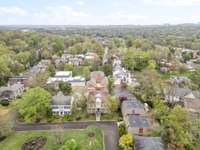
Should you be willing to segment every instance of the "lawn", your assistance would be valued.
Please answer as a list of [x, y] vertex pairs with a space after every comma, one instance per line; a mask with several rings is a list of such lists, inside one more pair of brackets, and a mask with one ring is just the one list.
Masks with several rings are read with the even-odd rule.
[[[55, 139], [56, 137], [53, 131], [37, 130], [35, 131], [21, 131], [17, 132], [10, 136], [6, 139], [4, 141], [0, 142], [0, 149], [3, 150], [21, 150], [21, 147], [22, 145], [27, 139], [40, 136], [44, 136], [47, 137], [47, 142], [43, 148], [42, 150], [59, 150], [57, 149], [61, 146], [55, 143]], [[90, 127], [86, 129], [79, 129], [67, 130], [63, 130], [62, 134], [61, 134], [64, 140], [75, 139], [77, 142], [80, 148], [80, 150], [103, 150], [102, 133], [100, 129], [98, 128], [92, 127]], [[91, 132], [95, 133], [94, 136], [89, 136]]]

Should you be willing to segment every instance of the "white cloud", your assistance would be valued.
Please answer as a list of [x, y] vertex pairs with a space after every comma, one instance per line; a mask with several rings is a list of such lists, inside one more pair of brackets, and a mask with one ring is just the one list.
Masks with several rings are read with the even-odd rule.
[[91, 20], [92, 16], [92, 14], [86, 12], [80, 11], [78, 11], [66, 5], [62, 6], [48, 6], [44, 8], [44, 9], [39, 12], [36, 12], [34, 13], [32, 18], [31, 21], [35, 23], [32, 24], [86, 24]]
[[200, 0], [141, 0], [146, 4], [160, 5], [165, 6], [191, 6], [198, 5], [200, 4]]
[[78, 0], [76, 3], [81, 6], [85, 5], [85, 2], [81, 0]]
[[144, 22], [147, 18], [148, 20], [148, 17], [144, 15], [140, 14], [129, 13], [124, 11], [119, 11], [115, 13], [108, 14], [105, 18], [107, 21], [109, 25], [109, 23], [112, 24], [134, 24], [134, 23], [136, 24], [140, 22]]
[[26, 16], [28, 14], [27, 11], [19, 7], [15, 6], [12, 6], [8, 7], [0, 7], [0, 14], [7, 14], [21, 16]]

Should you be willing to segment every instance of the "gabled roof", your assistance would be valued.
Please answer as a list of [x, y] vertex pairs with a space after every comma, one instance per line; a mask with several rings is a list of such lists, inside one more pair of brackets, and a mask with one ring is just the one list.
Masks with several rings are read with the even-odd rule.
[[150, 127], [150, 123], [148, 122], [150, 122], [148, 118], [144, 116], [134, 115], [129, 115], [127, 116], [128, 118], [129, 125], [130, 127], [143, 128], [149, 128]]
[[159, 137], [150, 137], [138, 136], [134, 136], [135, 142], [135, 144], [136, 150], [165, 150], [165, 147], [163, 143], [161, 138]]
[[62, 92], [58, 92], [57, 95], [53, 96], [52, 99], [52, 105], [71, 105], [71, 96], [65, 96]]
[[130, 92], [129, 91], [118, 88], [114, 88], [113, 90], [113, 94], [118, 97], [126, 97], [128, 101], [129, 100], [136, 100], [136, 97]]
[[122, 102], [122, 105], [126, 108], [134, 108], [132, 109], [137, 108], [144, 109], [144, 105], [138, 100], [134, 99], [130, 100], [126, 100]]

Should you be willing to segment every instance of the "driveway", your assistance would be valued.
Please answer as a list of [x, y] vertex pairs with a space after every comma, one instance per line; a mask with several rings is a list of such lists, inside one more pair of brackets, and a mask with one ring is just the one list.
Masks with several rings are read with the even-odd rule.
[[54, 123], [36, 124], [22, 124], [16, 123], [14, 129], [17, 131], [37, 130], [47, 130], [52, 129], [53, 126], [55, 126], [59, 125], [65, 128], [66, 129], [81, 129], [86, 128], [91, 125], [99, 127], [103, 132], [104, 138], [105, 150], [119, 150], [118, 143], [119, 137], [118, 130], [116, 122], [112, 121], [99, 121], [101, 122], [89, 121], [81, 122], [77, 121], [79, 122], [72, 122]]

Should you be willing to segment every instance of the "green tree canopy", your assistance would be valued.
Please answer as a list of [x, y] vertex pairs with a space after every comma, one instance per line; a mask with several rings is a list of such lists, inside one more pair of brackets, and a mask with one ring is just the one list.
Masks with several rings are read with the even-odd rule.
[[134, 148], [133, 149], [134, 142], [133, 138], [131, 134], [126, 134], [122, 136], [119, 140], [119, 144], [122, 149], [123, 150], [133, 150]]
[[60, 147], [59, 150], [78, 150], [78, 146], [77, 142], [73, 139], [66, 141], [63, 146]]
[[62, 81], [60, 82], [59, 83], [59, 90], [63, 92], [63, 93], [68, 95], [69, 94], [72, 92], [72, 88], [70, 83], [66, 83]]
[[38, 87], [29, 89], [23, 94], [21, 99], [19, 99], [19, 103], [18, 105], [19, 111], [19, 116], [24, 120], [28, 122], [32, 122], [32, 121], [36, 122], [39, 121], [44, 118], [48, 116], [48, 114], [50, 107], [51, 95], [47, 91], [42, 88]]

